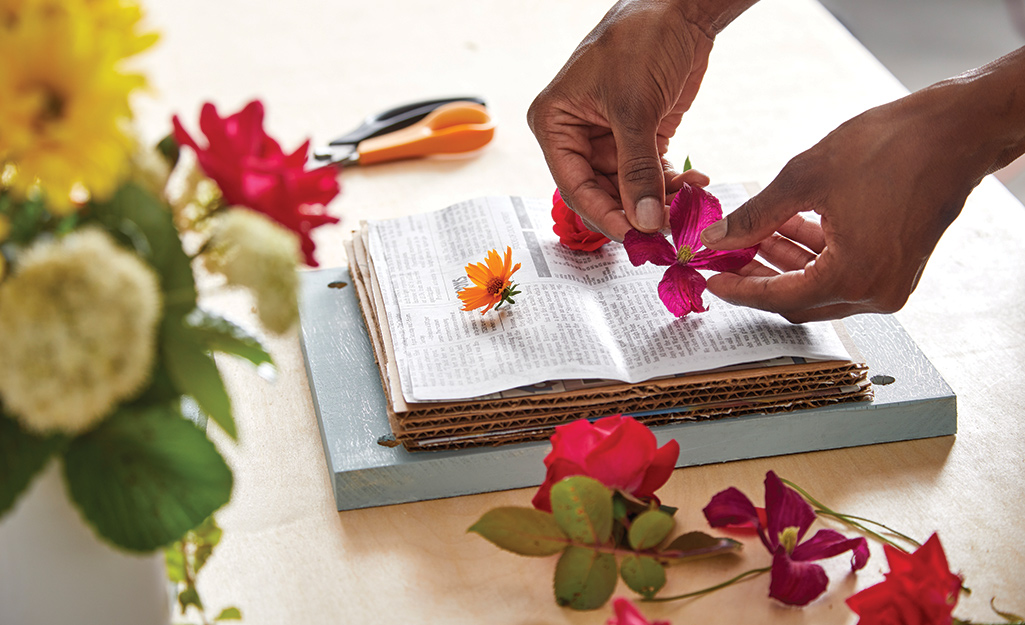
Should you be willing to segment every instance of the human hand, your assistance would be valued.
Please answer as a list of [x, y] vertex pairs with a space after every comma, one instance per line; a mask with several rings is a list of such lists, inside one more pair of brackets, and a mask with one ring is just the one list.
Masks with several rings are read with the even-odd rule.
[[[725, 219], [706, 228], [701, 239], [711, 249], [737, 249], [760, 243], [759, 255], [773, 267], [754, 261], [736, 274], [724, 273], [708, 278], [707, 289], [727, 302], [777, 312], [794, 323], [843, 317], [859, 313], [895, 312], [906, 303], [941, 235], [960, 212], [971, 189], [1007, 155], [994, 155], [980, 126], [969, 123], [972, 93], [965, 85], [952, 80], [869, 111], [841, 125], [811, 149], [793, 158], [770, 185]], [[803, 218], [801, 211], [813, 211], [821, 216], [821, 223]]]
[[540, 144], [562, 197], [590, 227], [620, 242], [631, 226], [648, 233], [661, 229], [667, 222], [667, 196], [680, 188], [683, 182], [702, 185], [709, 181], [702, 173], [689, 172], [680, 177], [664, 158], [669, 141], [697, 93], [706, 68], [712, 41], [710, 26], [701, 26], [678, 1], [620, 0], [584, 40], [551, 84], [535, 99], [528, 113], [528, 122]]

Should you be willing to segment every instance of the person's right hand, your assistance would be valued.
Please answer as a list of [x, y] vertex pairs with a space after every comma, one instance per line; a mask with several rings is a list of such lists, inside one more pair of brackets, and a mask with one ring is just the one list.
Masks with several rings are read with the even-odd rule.
[[[840, 126], [812, 148], [791, 160], [771, 184], [728, 217], [706, 228], [701, 239], [711, 249], [739, 249], [760, 243], [759, 256], [775, 268], [754, 261], [735, 274], [725, 272], [708, 278], [708, 290], [727, 302], [777, 312], [794, 323], [838, 318], [859, 313], [888, 313], [901, 309], [916, 286], [926, 264], [943, 232], [959, 214], [969, 193], [985, 175], [1006, 165], [1025, 150], [1025, 99], [1019, 87], [1025, 60], [1025, 47], [986, 67], [865, 112]], [[821, 224], [798, 214], [810, 210], [821, 215]]]
[[[681, 186], [671, 165], [663, 158], [670, 139], [694, 99], [706, 69], [712, 42], [711, 27], [701, 27], [685, 8], [687, 2], [660, 0], [620, 0], [578, 47], [551, 84], [537, 97], [528, 111], [528, 122], [542, 149], [562, 198], [590, 226], [619, 241], [631, 227], [647, 232], [657, 231], [667, 223], [666, 196]], [[701, 183], [703, 176], [694, 172], [688, 181]]]

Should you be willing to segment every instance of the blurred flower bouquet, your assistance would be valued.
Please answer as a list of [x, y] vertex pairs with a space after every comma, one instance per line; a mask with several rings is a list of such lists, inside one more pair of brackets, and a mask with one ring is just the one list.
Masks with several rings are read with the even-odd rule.
[[[140, 7], [124, 0], [0, 0], [0, 513], [6, 515], [39, 472], [55, 458], [60, 458], [68, 495], [97, 535], [123, 550], [148, 553], [176, 542], [230, 499], [232, 473], [207, 434], [184, 414], [193, 406], [234, 440], [236, 434], [229, 398], [211, 353], [236, 355], [264, 368], [273, 365], [259, 341], [242, 327], [198, 306], [194, 261], [225, 284], [250, 290], [262, 325], [271, 332], [285, 332], [296, 320], [297, 263], [314, 264], [311, 229], [338, 220], [325, 214], [324, 207], [340, 191], [333, 170], [305, 171], [306, 145], [288, 155], [264, 132], [262, 103], [252, 102], [239, 113], [223, 118], [208, 103], [198, 123], [206, 142], [195, 141], [175, 117], [174, 134], [149, 150], [132, 134], [129, 95], [147, 84], [144, 76], [127, 68], [132, 57], [155, 43], [157, 35], [143, 30]], [[193, 148], [179, 158], [179, 143]]]

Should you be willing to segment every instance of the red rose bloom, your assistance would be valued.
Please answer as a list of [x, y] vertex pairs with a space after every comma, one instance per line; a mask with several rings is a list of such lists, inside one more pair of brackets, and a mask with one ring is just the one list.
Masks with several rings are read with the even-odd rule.
[[883, 582], [868, 588], [848, 598], [846, 602], [851, 609], [860, 616], [859, 625], [949, 625], [952, 621], [952, 612], [957, 604], [962, 583], [961, 578], [950, 571], [939, 537], [935, 534], [912, 555], [887, 545], [883, 546], [891, 569]]
[[560, 193], [557, 188], [553, 196], [553, 204], [552, 215], [554, 222], [553, 230], [559, 237], [561, 243], [570, 249], [590, 252], [598, 249], [611, 240], [602, 234], [591, 231], [584, 224], [580, 216], [576, 213], [563, 201]]
[[239, 112], [222, 119], [212, 103], [203, 104], [200, 119], [200, 127], [208, 142], [207, 148], [201, 148], [185, 130], [177, 116], [173, 117], [174, 135], [177, 141], [192, 148], [204, 173], [218, 184], [225, 200], [229, 205], [245, 207], [264, 214], [300, 237], [306, 264], [317, 267], [313, 254], [315, 247], [309, 233], [320, 225], [338, 223], [338, 219], [326, 214], [325, 207], [341, 190], [333, 167], [305, 170], [309, 141], [290, 154], [286, 154], [275, 140], [267, 135], [263, 127], [264, 107], [258, 99], [247, 105]]
[[674, 439], [658, 449], [656, 438], [649, 428], [630, 417], [615, 415], [592, 422], [584, 419], [556, 427], [555, 432], [551, 438], [552, 450], [544, 460], [547, 470], [546, 478], [532, 501], [535, 508], [551, 512], [550, 492], [553, 485], [569, 476], [583, 475], [596, 479], [608, 487], [631, 495], [639, 499], [653, 499], [655, 491], [667, 482], [679, 456], [679, 444]]

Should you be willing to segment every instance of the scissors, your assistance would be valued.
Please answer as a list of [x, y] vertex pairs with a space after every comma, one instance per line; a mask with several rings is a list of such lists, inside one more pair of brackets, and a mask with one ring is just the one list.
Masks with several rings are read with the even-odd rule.
[[355, 130], [330, 142], [326, 147], [314, 151], [312, 163], [322, 165], [367, 165], [390, 161], [422, 157], [437, 154], [456, 154], [476, 150], [489, 143], [494, 134], [494, 124], [480, 98], [470, 97], [424, 101], [394, 108], [369, 117]]

